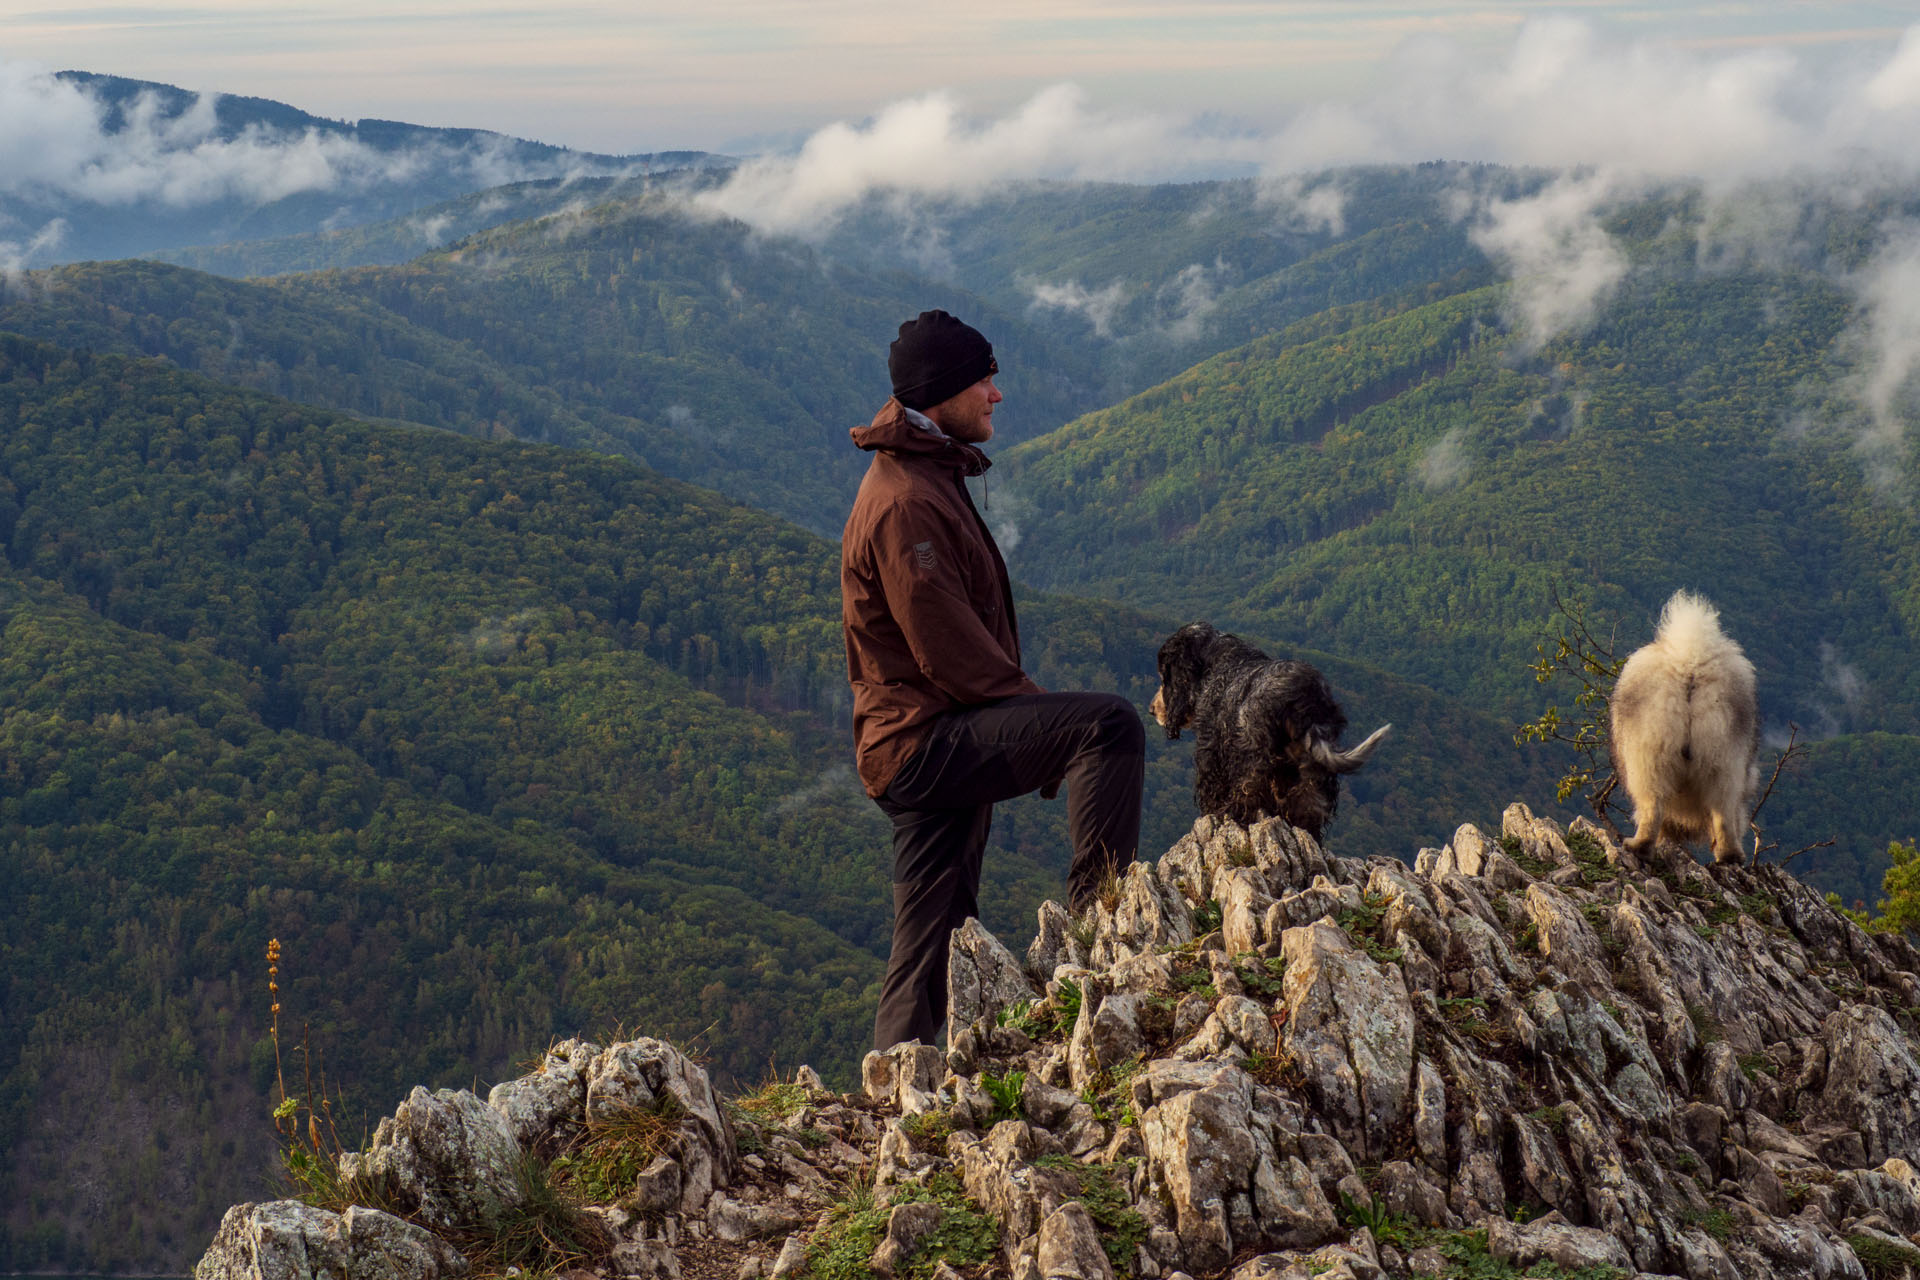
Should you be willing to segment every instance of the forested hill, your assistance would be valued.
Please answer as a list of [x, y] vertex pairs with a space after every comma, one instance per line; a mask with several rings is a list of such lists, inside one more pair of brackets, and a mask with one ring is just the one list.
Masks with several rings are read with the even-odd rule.
[[[262, 1194], [270, 1147], [264, 945], [281, 941], [283, 1028], [303, 1027], [354, 1118], [415, 1082], [450, 1085], [497, 1077], [552, 1036], [638, 1025], [703, 1045], [722, 1074], [743, 1079], [806, 1059], [845, 1079], [869, 1029], [886, 925], [886, 828], [848, 771], [835, 548], [795, 527], [613, 458], [358, 420], [221, 385], [166, 364], [0, 338], [0, 837], [10, 889], [0, 930], [6, 1036], [0, 1037], [0, 1147], [7, 1152], [5, 1268], [180, 1269], [226, 1203]], [[1509, 795], [1542, 793], [1546, 778], [1507, 741], [1506, 727], [1363, 665], [1323, 659], [1356, 719], [1398, 721], [1393, 748], [1361, 775], [1331, 838], [1335, 849], [1409, 856], [1461, 813], [1492, 814]], [[1119, 689], [1145, 704], [1164, 620], [1112, 606], [1023, 597], [1029, 664], [1049, 686]], [[1063, 806], [1029, 801], [999, 815], [985, 898], [990, 925], [1013, 930], [1061, 883]], [[1182, 745], [1153, 738], [1147, 840], [1163, 845], [1191, 820]]]
[[933, 306], [972, 317], [1007, 350], [1005, 432], [1011, 440], [1041, 432], [1099, 403], [1091, 359], [953, 289], [894, 272], [867, 272], [832, 264], [795, 242], [762, 241], [736, 222], [691, 219], [658, 201], [640, 200], [567, 211], [486, 232], [405, 265], [240, 282], [148, 262], [90, 263], [35, 273], [19, 288], [0, 291], [0, 327], [70, 346], [163, 356], [214, 377], [320, 406], [444, 427], [487, 438], [518, 438], [613, 453], [734, 496], [820, 532], [837, 534], [864, 462], [847, 444], [847, 428], [868, 419], [886, 394], [885, 352], [901, 319]]
[[[1708, 595], [1756, 663], [1770, 734], [1797, 723], [1820, 743], [1806, 771], [1784, 784], [1767, 818], [1786, 851], [1837, 835], [1802, 871], [1852, 897], [1873, 897], [1888, 840], [1912, 836], [1909, 798], [1920, 755], [1920, 678], [1909, 640], [1920, 625], [1920, 522], [1911, 501], [1920, 473], [1909, 453], [1890, 459], [1898, 475], [1871, 475], [1843, 389], [1853, 375], [1850, 301], [1823, 272], [1674, 270], [1628, 282], [1583, 335], [1555, 340], [1531, 356], [1506, 325], [1502, 290], [1472, 290], [1382, 317], [1373, 306], [1337, 311], [1214, 357], [1164, 384], [1009, 453], [1004, 467], [1023, 532], [1014, 570], [1039, 585], [1127, 600], [1361, 658], [1519, 722], [1554, 702], [1571, 711], [1570, 688], [1540, 689], [1528, 667], [1560, 597], [1583, 600], [1620, 655], [1647, 639], [1662, 602], [1681, 585]], [[1684, 223], [1644, 250], [1655, 254], [1690, 235]]]

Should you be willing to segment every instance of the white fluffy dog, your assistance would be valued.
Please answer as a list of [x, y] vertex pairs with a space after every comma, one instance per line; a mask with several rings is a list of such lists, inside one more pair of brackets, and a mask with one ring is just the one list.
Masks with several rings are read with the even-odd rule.
[[1655, 639], [1627, 658], [1611, 698], [1611, 747], [1614, 765], [1633, 803], [1636, 830], [1625, 846], [1642, 854], [1663, 836], [1681, 843], [1710, 834], [1716, 862], [1738, 864], [1743, 860], [1739, 841], [1758, 782], [1759, 720], [1754, 669], [1738, 645], [1722, 632], [1715, 607], [1682, 589], [1664, 607]]

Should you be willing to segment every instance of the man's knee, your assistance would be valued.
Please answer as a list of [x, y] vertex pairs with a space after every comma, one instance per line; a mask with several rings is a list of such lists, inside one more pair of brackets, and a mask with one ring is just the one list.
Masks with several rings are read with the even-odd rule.
[[1102, 738], [1113, 750], [1143, 756], [1145, 748], [1145, 731], [1139, 712], [1129, 700], [1117, 694], [1095, 694], [1099, 700], [1098, 719]]

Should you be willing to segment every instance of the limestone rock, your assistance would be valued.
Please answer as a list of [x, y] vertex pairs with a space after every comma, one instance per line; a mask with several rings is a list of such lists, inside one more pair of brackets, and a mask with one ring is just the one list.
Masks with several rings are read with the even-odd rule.
[[[911, 1094], [927, 1096], [937, 1091], [944, 1063], [936, 1047], [909, 1041], [884, 1051], [868, 1051], [862, 1062], [863, 1091], [873, 1101], [907, 1111]], [[925, 1108], [913, 1107], [914, 1112]]]
[[947, 1025], [950, 1044], [960, 1030], [1018, 1003], [1036, 999], [1040, 993], [1023, 966], [977, 919], [970, 918], [950, 939], [947, 979], [948, 1003]]
[[418, 1203], [420, 1217], [429, 1227], [485, 1226], [523, 1203], [526, 1195], [519, 1178], [520, 1149], [503, 1117], [466, 1090], [430, 1092], [417, 1086], [393, 1116], [381, 1120], [360, 1167], [369, 1176], [388, 1179], [403, 1195]]
[[1078, 1202], [1070, 1202], [1050, 1213], [1041, 1224], [1037, 1257], [1040, 1274], [1046, 1280], [1113, 1280], [1114, 1272], [1101, 1243], [1099, 1232], [1086, 1208]]
[[1496, 1218], [1488, 1223], [1488, 1248], [1493, 1257], [1525, 1267], [1545, 1260], [1568, 1270], [1604, 1266], [1630, 1271], [1635, 1269], [1633, 1259], [1618, 1239], [1602, 1231], [1543, 1220], [1521, 1225]]
[[1283, 989], [1288, 1015], [1280, 1041], [1303, 1066], [1309, 1093], [1337, 1136], [1365, 1160], [1382, 1153], [1385, 1136], [1407, 1121], [1411, 1109], [1414, 1017], [1401, 969], [1373, 961], [1333, 924], [1322, 922], [1286, 931], [1281, 941], [1286, 966]]
[[609, 1258], [607, 1268], [612, 1275], [630, 1280], [680, 1280], [682, 1272], [677, 1255], [669, 1242], [658, 1240], [644, 1240], [624, 1243], [615, 1248]]
[[1244, 1194], [1254, 1174], [1256, 1155], [1251, 1123], [1252, 1083], [1240, 1072], [1221, 1072], [1214, 1084], [1180, 1093], [1141, 1116], [1140, 1127], [1151, 1183], [1164, 1192], [1175, 1214], [1175, 1227], [1185, 1247], [1185, 1264], [1196, 1271], [1223, 1267], [1235, 1248], [1227, 1219], [1227, 1203], [1235, 1194]]
[[1817, 1115], [1858, 1131], [1865, 1142], [1866, 1163], [1878, 1164], [1893, 1158], [1920, 1164], [1920, 1070], [1911, 1041], [1882, 1009], [1857, 1004], [1830, 1015], [1822, 1028], [1829, 1049], [1826, 1082], [1818, 1100]]
[[432, 1280], [466, 1274], [469, 1265], [459, 1253], [431, 1232], [380, 1211], [354, 1206], [341, 1215], [288, 1200], [235, 1206], [225, 1214], [213, 1242], [194, 1269], [195, 1280]]
[[870, 1265], [877, 1276], [890, 1277], [908, 1260], [924, 1238], [938, 1228], [945, 1212], [937, 1205], [926, 1202], [914, 1202], [897, 1206], [889, 1213], [886, 1233], [872, 1257]]
[[587, 1069], [601, 1048], [585, 1040], [571, 1039], [551, 1047], [543, 1057], [541, 1067], [532, 1074], [495, 1085], [488, 1095], [487, 1104], [501, 1115], [519, 1146], [526, 1151], [534, 1149], [559, 1130], [572, 1130], [584, 1117]]
[[1073, 939], [1071, 918], [1062, 904], [1049, 900], [1042, 903], [1038, 911], [1037, 932], [1027, 951], [1027, 973], [1031, 980], [1043, 986], [1051, 981], [1057, 968], [1062, 964], [1084, 965], [1088, 958]]

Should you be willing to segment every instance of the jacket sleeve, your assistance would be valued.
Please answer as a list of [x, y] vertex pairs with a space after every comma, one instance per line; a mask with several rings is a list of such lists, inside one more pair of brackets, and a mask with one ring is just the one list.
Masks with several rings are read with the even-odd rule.
[[1015, 695], [1042, 692], [1006, 651], [972, 606], [963, 577], [964, 553], [949, 522], [904, 502], [887, 509], [874, 524], [871, 547], [889, 611], [901, 631], [919, 669], [930, 682], [961, 704], [980, 704]]

